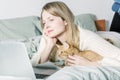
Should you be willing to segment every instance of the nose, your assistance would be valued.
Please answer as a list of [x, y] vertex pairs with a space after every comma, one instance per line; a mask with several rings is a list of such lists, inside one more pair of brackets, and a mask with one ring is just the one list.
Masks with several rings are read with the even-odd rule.
[[47, 30], [50, 26], [46, 23], [44, 26]]
[[48, 27], [50, 26], [45, 26], [46, 29], [50, 28]]

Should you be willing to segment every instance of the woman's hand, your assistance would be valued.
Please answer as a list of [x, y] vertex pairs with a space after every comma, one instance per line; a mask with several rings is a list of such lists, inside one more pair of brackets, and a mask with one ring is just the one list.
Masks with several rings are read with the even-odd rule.
[[[47, 61], [48, 61], [49, 57], [50, 54], [56, 43], [57, 39], [55, 38], [48, 37], [50, 36], [45, 32], [48, 32], [44, 29], [43, 28], [42, 40], [42, 44], [44, 45], [40, 45], [40, 51], [39, 49], [40, 54], [39, 52], [40, 56], [39, 63], [43, 63]], [[41, 47], [42, 47], [42, 48], [41, 49]]]
[[99, 64], [96, 62], [92, 62], [84, 58], [77, 55], [72, 55], [74, 56], [69, 55], [67, 61], [67, 65], [70, 66], [78, 65], [83, 66], [97, 66]]
[[47, 46], [51, 47], [55, 46], [57, 39], [54, 37], [49, 37], [49, 34], [48, 34], [46, 29], [43, 29], [43, 36], [46, 42]]

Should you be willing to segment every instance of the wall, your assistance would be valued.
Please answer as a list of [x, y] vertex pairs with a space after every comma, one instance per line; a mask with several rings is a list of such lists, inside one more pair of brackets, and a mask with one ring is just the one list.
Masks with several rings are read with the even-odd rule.
[[[0, 19], [12, 18], [16, 17], [20, 17], [32, 15], [40, 16], [41, 9], [43, 5], [47, 2], [51, 1], [55, 1], [53, 0], [0, 0], [0, 11], [1, 9], [0, 13], [1, 11], [0, 15]], [[108, 28], [109, 28], [110, 25], [113, 17], [114, 13], [111, 9], [111, 7], [113, 3], [114, 0], [60, 0], [66, 3], [75, 15], [85, 13], [92, 13], [98, 16], [96, 17], [99, 19], [106, 19]]]
[[40, 9], [40, 5], [41, 7], [40, 0], [0, 0], [0, 19], [12, 18], [16, 17], [20, 17], [32, 15], [40, 15], [40, 11], [39, 13]]

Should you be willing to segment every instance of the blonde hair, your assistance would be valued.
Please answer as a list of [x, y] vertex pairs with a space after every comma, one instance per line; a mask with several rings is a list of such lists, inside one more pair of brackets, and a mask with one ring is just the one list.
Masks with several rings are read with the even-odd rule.
[[[50, 2], [43, 6], [41, 14], [41, 24], [42, 22], [42, 16], [43, 10], [44, 10], [55, 16], [59, 16], [60, 17], [67, 22], [68, 26], [67, 24], [67, 37], [68, 35], [67, 42], [71, 45], [72, 45], [77, 48], [79, 48], [79, 32], [77, 27], [74, 22], [74, 16], [70, 9], [68, 8], [66, 4], [60, 1], [56, 1], [54, 2]], [[40, 25], [43, 27], [43, 24]]]

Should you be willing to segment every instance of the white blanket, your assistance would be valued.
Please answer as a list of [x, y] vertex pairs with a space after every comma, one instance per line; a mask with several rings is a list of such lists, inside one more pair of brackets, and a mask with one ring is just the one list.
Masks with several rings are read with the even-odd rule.
[[47, 80], [120, 80], [120, 67], [109, 67], [111, 66], [102, 67], [88, 66], [90, 67], [86, 66], [88, 67], [84, 66], [73, 66], [71, 67], [66, 67], [58, 71], [46, 79]]

